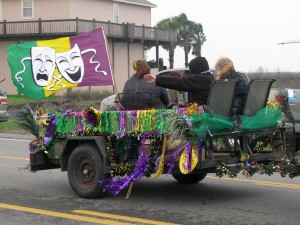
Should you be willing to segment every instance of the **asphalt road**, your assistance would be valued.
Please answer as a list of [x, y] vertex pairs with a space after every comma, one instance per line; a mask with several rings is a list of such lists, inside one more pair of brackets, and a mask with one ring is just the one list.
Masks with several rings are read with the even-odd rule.
[[0, 133], [0, 225], [29, 225], [36, 224], [51, 225], [55, 224], [64, 225], [79, 224], [83, 225], [94, 224], [160, 224], [211, 225], [234, 224], [295, 225], [300, 224], [300, 218], [299, 214], [300, 208], [300, 178], [282, 178], [277, 174], [270, 177], [265, 175], [257, 175], [251, 178], [240, 176], [234, 179], [226, 178], [219, 179], [212, 173], [200, 183], [193, 185], [182, 185], [176, 182], [171, 176], [163, 175], [156, 179], [146, 178], [134, 183], [130, 197], [126, 199], [127, 189], [116, 197], [108, 195], [101, 199], [90, 200], [77, 197], [69, 186], [66, 172], [62, 172], [58, 169], [42, 171], [32, 173], [24, 169], [28, 163], [28, 145], [33, 136], [21, 134], [6, 134]]

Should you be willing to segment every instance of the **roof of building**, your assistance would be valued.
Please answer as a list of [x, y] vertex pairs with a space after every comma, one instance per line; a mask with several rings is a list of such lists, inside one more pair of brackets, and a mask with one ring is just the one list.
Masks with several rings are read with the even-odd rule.
[[155, 8], [158, 6], [146, 0], [114, 0], [112, 1], [118, 2], [122, 2], [124, 3], [138, 5], [145, 6], [153, 8]]

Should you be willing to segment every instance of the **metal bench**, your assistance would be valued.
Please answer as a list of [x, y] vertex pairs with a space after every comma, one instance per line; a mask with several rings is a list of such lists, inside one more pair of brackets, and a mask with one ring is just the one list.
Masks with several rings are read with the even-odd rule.
[[[209, 156], [209, 160], [202, 161], [201, 168], [208, 168], [212, 163], [224, 162], [228, 164], [239, 162], [239, 156], [241, 153], [248, 154], [255, 160], [270, 160], [277, 157], [278, 158], [283, 152], [285, 143], [283, 135], [285, 128], [271, 128], [252, 130], [244, 130], [238, 127], [235, 131], [215, 134], [207, 141], [206, 160]], [[253, 115], [260, 110], [266, 107], [270, 90], [272, 85], [275, 81], [275, 79], [261, 80], [263, 79], [255, 79], [249, 83], [247, 96], [243, 112], [246, 115]], [[224, 86], [219, 83], [220, 86], [216, 89], [213, 85], [209, 96], [208, 106], [212, 108], [214, 112], [228, 118], [232, 116], [230, 113], [233, 100], [234, 100], [234, 85], [232, 86], [230, 91], [226, 86], [228, 92], [226, 92], [225, 85]], [[253, 153], [249, 145], [252, 136], [268, 135], [273, 137], [269, 144], [271, 149], [264, 152], [263, 150], [259, 152], [260, 154]], [[216, 148], [216, 144], [220, 144], [221, 148]]]
[[229, 80], [225, 79], [227, 80], [217, 80], [212, 83], [210, 88], [207, 106], [213, 110], [213, 113], [222, 116], [228, 119], [231, 115], [231, 111], [236, 91], [237, 84], [240, 82], [240, 79], [233, 79]]
[[151, 108], [152, 98], [152, 94], [149, 92], [128, 92], [124, 93], [120, 93], [117, 95], [117, 99], [118, 99], [121, 105], [121, 110], [135, 110]]
[[[220, 115], [221, 116], [228, 119], [232, 116], [231, 111], [232, 113], [232, 107], [234, 100], [236, 92], [237, 85], [240, 81], [240, 79], [233, 79], [229, 80], [225, 79], [227, 80], [217, 80], [212, 83], [210, 88], [208, 100], [207, 105], [212, 114]], [[205, 147], [206, 152], [210, 158], [210, 159], [214, 159], [214, 153], [213, 155], [215, 145], [213, 142], [213, 138], [211, 138], [207, 143]], [[229, 147], [229, 143], [227, 138], [225, 142], [224, 140], [224, 145], [227, 149]], [[206, 157], [202, 155], [201, 155], [201, 157]], [[203, 159], [200, 160], [203, 161]], [[219, 136], [221, 135], [216, 135]]]
[[244, 108], [243, 113], [245, 115], [252, 115], [261, 109], [262, 109], [266, 106], [268, 99], [270, 91], [272, 85], [275, 81], [275, 79], [254, 79], [253, 81], [252, 79], [248, 86], [248, 91]]

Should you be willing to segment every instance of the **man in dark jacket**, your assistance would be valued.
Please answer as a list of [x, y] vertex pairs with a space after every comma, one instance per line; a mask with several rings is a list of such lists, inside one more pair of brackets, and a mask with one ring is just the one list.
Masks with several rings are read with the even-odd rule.
[[151, 74], [146, 75], [143, 77], [151, 83], [155, 82], [157, 86], [176, 90], [181, 91], [188, 92], [188, 103], [197, 103], [200, 105], [206, 105], [211, 83], [215, 80], [212, 74], [209, 70], [209, 66], [207, 61], [205, 57], [196, 57], [190, 61], [188, 65], [192, 74], [184, 77], [157, 77]]

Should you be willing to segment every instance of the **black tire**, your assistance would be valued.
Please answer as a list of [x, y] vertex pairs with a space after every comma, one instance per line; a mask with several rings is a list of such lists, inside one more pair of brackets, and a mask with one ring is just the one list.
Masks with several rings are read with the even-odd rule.
[[95, 145], [87, 143], [77, 146], [71, 154], [68, 163], [67, 172], [68, 170], [68, 178], [70, 185], [73, 190], [79, 197], [92, 199], [101, 197], [103, 195], [103, 191], [102, 187], [99, 182], [101, 179], [105, 178], [104, 174], [103, 161], [102, 157], [99, 152]]
[[172, 174], [172, 175], [179, 183], [186, 184], [190, 184], [197, 183], [204, 179], [206, 177], [207, 173], [206, 171], [202, 170], [196, 172], [187, 174]]

